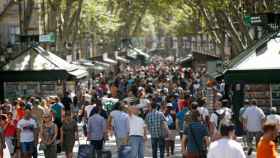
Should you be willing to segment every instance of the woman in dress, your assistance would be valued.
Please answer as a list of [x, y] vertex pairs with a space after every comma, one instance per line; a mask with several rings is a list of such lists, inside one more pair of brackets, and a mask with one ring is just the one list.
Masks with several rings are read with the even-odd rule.
[[40, 136], [41, 140], [40, 145], [41, 150], [43, 150], [46, 158], [56, 158], [57, 156], [57, 151], [56, 138], [58, 131], [57, 125], [52, 122], [52, 118], [50, 114], [51, 113], [45, 113], [43, 116], [43, 124], [40, 130]]
[[78, 129], [76, 121], [71, 117], [71, 112], [67, 112], [69, 111], [65, 112], [65, 118], [62, 124], [61, 133], [61, 138], [62, 150], [65, 151], [66, 155], [66, 158], [73, 158], [73, 149], [75, 142], [76, 138], [78, 138]]

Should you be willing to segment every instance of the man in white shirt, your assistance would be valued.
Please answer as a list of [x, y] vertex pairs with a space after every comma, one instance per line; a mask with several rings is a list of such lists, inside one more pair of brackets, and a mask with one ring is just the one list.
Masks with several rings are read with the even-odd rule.
[[36, 121], [32, 118], [31, 112], [31, 108], [30, 107], [26, 107], [25, 112], [25, 117], [20, 120], [19, 121], [17, 125], [17, 140], [19, 140], [17, 145], [20, 146], [21, 152], [23, 158], [31, 158], [35, 148], [35, 144], [37, 144], [37, 139], [36, 139], [38, 135], [37, 125]]
[[266, 117], [266, 123], [276, 124], [278, 129], [279, 131], [280, 129], [279, 127], [280, 123], [280, 115], [277, 114], [277, 110], [276, 107], [272, 107], [270, 110], [270, 114]]
[[130, 126], [129, 133], [129, 145], [131, 145], [132, 149], [130, 158], [144, 158], [144, 141], [148, 140], [147, 139], [146, 132], [147, 134], [146, 127], [144, 120], [140, 117], [138, 116], [139, 114], [139, 107], [134, 106], [132, 107], [131, 108], [131, 113], [129, 116], [129, 128]]
[[258, 107], [257, 106], [257, 102], [256, 100], [252, 100], [252, 102], [250, 106], [248, 106], [242, 116], [244, 121], [245, 129], [247, 132], [247, 143], [249, 147], [248, 154], [249, 155], [251, 154], [252, 150], [252, 143], [254, 136], [256, 140], [256, 145], [257, 145], [259, 141], [262, 134], [262, 126], [265, 120], [265, 115], [263, 111], [263, 110]]
[[241, 144], [233, 140], [235, 136], [234, 129], [235, 128], [234, 125], [230, 124], [226, 125], [224, 123], [221, 127], [220, 131], [222, 138], [210, 144], [209, 150], [208, 151], [207, 158], [246, 158], [245, 154], [241, 145]]

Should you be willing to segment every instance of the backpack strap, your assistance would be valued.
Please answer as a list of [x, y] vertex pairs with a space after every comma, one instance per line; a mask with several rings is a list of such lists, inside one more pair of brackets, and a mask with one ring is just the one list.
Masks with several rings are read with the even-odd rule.
[[224, 114], [224, 112], [221, 114], [220, 114], [216, 111], [213, 113], [216, 114], [218, 118], [217, 123], [217, 129], [219, 127], [220, 123], [223, 118]]

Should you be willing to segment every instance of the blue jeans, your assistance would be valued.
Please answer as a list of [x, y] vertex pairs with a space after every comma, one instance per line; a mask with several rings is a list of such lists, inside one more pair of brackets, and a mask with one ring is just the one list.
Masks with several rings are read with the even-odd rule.
[[21, 152], [24, 154], [33, 154], [35, 147], [34, 146], [34, 142], [21, 142], [20, 144]]
[[129, 139], [129, 144], [132, 148], [131, 154], [130, 158], [144, 158], [144, 140], [143, 136], [130, 136]]
[[101, 140], [91, 140], [90, 142], [93, 147], [93, 158], [101, 158], [102, 156], [102, 152], [104, 140], [103, 139]]
[[159, 148], [160, 154], [160, 158], [164, 158], [165, 141], [165, 139], [163, 138], [151, 138], [152, 148], [152, 150], [153, 158], [158, 158], [157, 156], [158, 146]]

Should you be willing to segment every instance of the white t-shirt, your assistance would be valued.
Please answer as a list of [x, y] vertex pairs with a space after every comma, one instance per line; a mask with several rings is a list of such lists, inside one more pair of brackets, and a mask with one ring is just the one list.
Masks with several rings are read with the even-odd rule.
[[33, 142], [34, 140], [34, 130], [37, 129], [37, 125], [35, 120], [31, 118], [28, 120], [27, 120], [23, 118], [23, 119], [20, 120], [17, 125], [17, 128], [21, 130], [20, 135], [20, 142]]
[[[232, 115], [232, 113], [231, 109], [227, 108], [223, 108], [215, 111], [217, 112], [217, 113], [221, 115], [224, 114], [224, 116], [222, 120], [220, 120], [220, 123], [230, 123]], [[210, 122], [215, 124], [215, 125], [218, 129], [218, 118], [217, 114], [213, 113], [212, 113], [210, 117]]]
[[265, 117], [265, 115], [262, 109], [261, 109], [256, 106], [250, 106], [246, 108], [245, 112], [244, 112], [242, 117], [246, 120], [247, 120], [246, 125], [245, 125], [247, 130], [251, 132], [258, 132], [262, 131], [262, 119], [266, 118]]
[[142, 118], [135, 115], [131, 115], [133, 116], [129, 116], [129, 126], [130, 128], [129, 133], [130, 137], [132, 135], [140, 136], [144, 136], [144, 131], [145, 123], [143, 119]]
[[266, 119], [266, 123], [268, 123], [277, 124], [279, 127], [280, 123], [280, 115], [275, 114], [271, 114], [267, 116]]
[[96, 105], [87, 105], [85, 108], [85, 110], [87, 114], [87, 118], [91, 117], [90, 116], [90, 114], [92, 110], [95, 106]]
[[205, 107], [198, 107], [197, 109], [202, 117], [203, 119], [204, 121], [208, 115], [209, 117], [209, 112], [207, 108]]
[[241, 145], [241, 144], [233, 140], [228, 139], [224, 138], [221, 139], [210, 144], [210, 146], [208, 152], [207, 158], [246, 158], [245, 154]]

